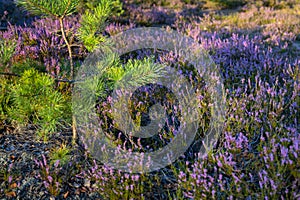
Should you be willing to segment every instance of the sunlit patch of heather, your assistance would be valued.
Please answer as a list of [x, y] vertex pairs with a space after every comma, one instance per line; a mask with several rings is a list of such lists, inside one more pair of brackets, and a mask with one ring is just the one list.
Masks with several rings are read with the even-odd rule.
[[261, 35], [263, 40], [271, 42], [271, 44], [277, 45], [285, 41], [293, 41], [299, 38], [300, 23], [299, 18], [299, 6], [295, 6], [294, 8], [289, 8], [281, 10], [276, 10], [272, 8], [263, 7], [259, 8], [253, 6], [247, 10], [227, 15], [223, 15], [212, 13], [206, 14], [202, 17], [197, 17], [193, 16], [185, 18], [181, 16], [178, 17], [173, 26], [184, 33], [189, 35], [194, 38], [201, 32], [211, 33], [216, 32], [223, 37], [227, 37], [233, 33], [249, 35]]
[[255, 74], [259, 72], [261, 76], [263, 76], [265, 80], [271, 83], [275, 81], [275, 77], [280, 79], [284, 75], [283, 71], [287, 69], [291, 65], [293, 67], [299, 65], [299, 59], [297, 51], [291, 43], [287, 41], [284, 41], [279, 37], [280, 42], [274, 46], [269, 44], [269, 42], [262, 35], [258, 34], [250, 36], [248, 35], [232, 33], [228, 33], [225, 38], [223, 33], [219, 31], [210, 33], [203, 31], [200, 27], [193, 25], [193, 22], [186, 22], [186, 25], [181, 26], [176, 25], [179, 29], [200, 43], [205, 50], [209, 51], [215, 62], [219, 66], [225, 82], [225, 84], [229, 83], [232, 85], [236, 85], [242, 80], [250, 77], [254, 78]]
[[[262, 35], [247, 36], [240, 34], [229, 34], [225, 37], [219, 33], [202, 33], [200, 29], [195, 29], [191, 26], [191, 31], [189, 35], [200, 42], [204, 48], [210, 52], [215, 62], [219, 67], [224, 80], [228, 105], [227, 117], [218, 147], [214, 153], [210, 152], [206, 158], [193, 161], [194, 156], [187, 156], [178, 162], [190, 160], [189, 164], [173, 169], [178, 179], [176, 197], [182, 196], [186, 198], [197, 199], [213, 198], [217, 199], [252, 198], [258, 198], [263, 197], [264, 199], [289, 198], [293, 199], [299, 196], [297, 189], [299, 185], [299, 164], [297, 163], [299, 151], [299, 128], [298, 123], [300, 82], [299, 84], [300, 67], [300, 60], [294, 53], [289, 51], [289, 42], [283, 42], [275, 46], [269, 44]], [[191, 73], [192, 67], [171, 53], [164, 52], [156, 58], [158, 62], [166, 63], [174, 67], [197, 85], [201, 83], [201, 79], [193, 79], [195, 74]], [[131, 54], [131, 58], [142, 58], [151, 54], [152, 50], [141, 50]], [[207, 92], [199, 94], [199, 99], [203, 100]], [[205, 87], [198, 88], [205, 91]], [[269, 152], [273, 148], [274, 153]]]
[[[182, 22], [174, 25], [180, 30], [201, 43], [203, 47], [209, 51], [213, 57], [215, 62], [220, 68], [225, 84], [228, 105], [227, 118], [221, 138], [218, 150], [205, 158], [175, 170], [178, 178], [178, 188], [185, 198], [196, 199], [205, 199], [209, 198], [220, 199], [248, 198], [279, 199], [294, 199], [299, 198], [299, 172], [298, 156], [299, 152], [299, 116], [299, 99], [300, 85], [299, 81], [300, 63], [299, 57], [290, 49], [291, 45], [289, 41], [295, 40], [296, 30], [292, 30], [293, 37], [285, 38], [286, 35], [276, 34], [277, 43], [271, 43], [264, 35], [256, 34], [244, 36], [242, 31], [239, 35], [222, 28], [222, 22], [205, 16], [204, 18], [211, 27], [220, 28], [217, 32], [209, 32], [205, 27], [201, 27], [201, 21], [185, 21], [181, 18]], [[267, 9], [261, 12], [274, 12]], [[266, 21], [271, 27], [273, 22]]]

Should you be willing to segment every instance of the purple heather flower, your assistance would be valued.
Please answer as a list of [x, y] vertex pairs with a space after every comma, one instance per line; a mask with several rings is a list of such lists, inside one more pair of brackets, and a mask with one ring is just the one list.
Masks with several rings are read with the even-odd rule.
[[51, 182], [52, 184], [53, 178], [51, 176], [48, 176], [47, 178], [50, 184]]
[[12, 181], [12, 176], [9, 176], [8, 179], [8, 183], [11, 183]]
[[286, 146], [281, 146], [281, 157], [283, 158], [282, 163], [285, 159], [286, 157], [287, 159], [288, 153], [288, 148], [284, 147]]
[[43, 181], [45, 188], [49, 188], [50, 185], [49, 184], [47, 181]]

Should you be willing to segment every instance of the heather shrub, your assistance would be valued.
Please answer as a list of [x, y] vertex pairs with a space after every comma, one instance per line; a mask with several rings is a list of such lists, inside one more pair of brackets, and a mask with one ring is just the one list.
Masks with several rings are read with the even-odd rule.
[[10, 109], [9, 107], [8, 115], [11, 120], [16, 121], [19, 125], [24, 126], [29, 124], [33, 124], [37, 126], [38, 130], [38, 135], [46, 139], [47, 135], [55, 131], [60, 121], [64, 116], [63, 112], [65, 99], [60, 93], [54, 90], [54, 80], [48, 75], [42, 74], [33, 69], [29, 69], [24, 72], [20, 78], [11, 88], [11, 93], [12, 103]]
[[157, 176], [151, 178], [152, 174], [136, 174], [124, 172], [120, 170], [116, 170], [111, 167], [104, 165], [99, 165], [94, 159], [94, 163], [86, 169], [82, 170], [78, 177], [84, 178], [88, 180], [92, 185], [93, 191], [97, 191], [101, 195], [103, 199], [148, 199], [152, 197], [151, 193], [157, 184], [160, 184]]
[[[144, 85], [152, 82], [158, 78], [163, 76], [164, 72], [164, 66], [154, 63], [154, 59], [145, 59], [139, 60], [129, 60], [124, 66], [120, 65], [115, 65], [107, 69], [104, 76], [107, 78], [107, 82], [110, 86], [110, 90], [115, 89], [126, 84], [130, 87], [135, 86]], [[112, 119], [116, 120], [121, 118], [124, 116], [114, 116], [112, 117], [110, 105], [110, 102], [99, 102], [97, 108], [100, 118], [103, 122], [102, 128], [106, 129], [107, 134], [110, 138], [114, 138], [116, 144], [120, 144], [128, 141], [126, 147], [133, 148], [137, 147], [137, 142], [127, 138], [117, 130], [119, 125], [112, 123]], [[138, 92], [135, 92], [134, 96], [129, 103], [129, 107], [132, 113], [132, 118], [137, 126], [141, 125], [142, 121], [142, 117], [147, 111], [151, 105], [150, 99], [142, 101], [143, 94], [149, 95], [153, 89], [153, 86], [148, 86]], [[119, 82], [121, 79], [135, 80], [126, 82], [123, 81]], [[159, 88], [156, 92], [156, 97], [160, 96]], [[143, 101], [145, 103], [138, 106], [136, 104]], [[105, 95], [109, 97], [110, 93]], [[165, 133], [161, 133], [160, 137]], [[152, 141], [154, 143], [157, 138]], [[148, 101], [147, 103], [144, 101]]]
[[[263, 7], [251, 7], [247, 10], [234, 13], [228, 15], [216, 14], [206, 14], [202, 17], [179, 17], [174, 25], [175, 28], [192, 37], [197, 40], [202, 37], [209, 33], [213, 34], [215, 31], [222, 38], [230, 37], [233, 33], [238, 34], [249, 35], [249, 37], [262, 36], [262, 40], [266, 41], [270, 41], [272, 45], [277, 45], [282, 42], [286, 41], [290, 42], [299, 38], [299, 13], [298, 15], [299, 6], [295, 6], [295, 8], [289, 8], [281, 10], [275, 10], [271, 8]], [[207, 37], [211, 37], [208, 34]]]
[[[144, 58], [144, 54], [138, 51], [138, 59], [132, 59], [135, 57], [132, 53], [126, 63], [122, 65], [119, 63], [110, 67], [105, 70], [104, 75], [98, 83], [95, 79], [91, 82], [89, 88], [97, 87], [96, 94], [99, 98], [96, 107], [101, 122], [101, 126], [108, 138], [112, 139], [116, 145], [121, 145], [125, 148], [140, 150], [145, 151], [158, 149], [164, 146], [174, 138], [174, 131], [179, 125], [178, 119], [182, 113], [178, 112], [178, 101], [173, 93], [167, 88], [158, 84], [150, 84], [154, 81], [165, 76], [166, 72], [163, 65], [158, 62], [159, 60], [165, 64], [171, 64], [171, 60], [176, 59], [169, 55], [162, 55], [157, 58]], [[153, 105], [159, 103], [165, 110], [168, 120], [159, 125], [163, 127], [155, 136], [145, 139], [141, 139], [127, 137], [120, 129], [120, 126], [114, 121], [119, 120], [125, 116], [120, 116], [114, 110], [112, 114], [111, 101], [111, 91], [125, 85], [131, 87], [143, 85], [132, 94], [127, 106], [130, 116], [136, 126], [144, 126], [148, 124], [151, 117], [149, 113], [155, 109]], [[197, 97], [202, 100], [197, 107], [201, 119], [199, 122], [202, 128], [196, 136], [202, 135], [207, 128], [209, 120], [209, 96], [202, 83], [197, 85], [197, 83], [204, 81], [199, 77], [195, 76], [195, 72], [191, 73], [188, 65], [183, 64], [176, 66], [193, 85], [198, 88]], [[89, 94], [91, 91], [87, 91]]]

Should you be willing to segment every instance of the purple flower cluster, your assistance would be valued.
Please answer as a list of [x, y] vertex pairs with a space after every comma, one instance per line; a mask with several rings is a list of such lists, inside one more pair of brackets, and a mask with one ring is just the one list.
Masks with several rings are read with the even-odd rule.
[[[295, 199], [299, 197], [299, 189], [300, 182], [299, 175], [299, 143], [300, 139], [299, 130], [299, 97], [300, 85], [299, 81], [300, 63], [299, 55], [293, 46], [299, 26], [295, 25], [289, 29], [279, 24], [286, 18], [294, 18], [286, 14], [281, 14], [271, 9], [263, 9], [254, 11], [242, 13], [237, 21], [241, 24], [243, 19], [249, 19], [254, 16], [262, 16], [261, 12], [267, 15], [264, 19], [256, 19], [257, 21], [243, 30], [233, 26], [226, 27], [223, 20], [216, 20], [207, 15], [202, 18], [189, 21], [181, 17], [173, 26], [201, 43], [204, 49], [208, 50], [219, 67], [225, 84], [228, 108], [226, 121], [220, 145], [216, 153], [209, 154], [206, 158], [187, 165], [178, 172], [178, 185], [185, 197], [193, 199], [213, 198], [218, 199], [226, 198], [230, 199], [234, 198]], [[265, 27], [256, 22], [265, 20], [269, 24]], [[282, 18], [276, 19], [278, 23], [272, 22], [274, 15]], [[277, 23], [278, 30], [282, 33], [274, 31]], [[253, 29], [264, 27], [262, 31]]]
[[[186, 167], [187, 171], [183, 170], [179, 172], [178, 177], [178, 187], [182, 190], [185, 197], [193, 199], [204, 198], [213, 198], [213, 199], [238, 197], [241, 198], [246, 198], [281, 199], [296, 199], [298, 194], [299, 179], [297, 176], [297, 162], [299, 154], [299, 135], [288, 139], [284, 138], [279, 139], [283, 142], [274, 143], [279, 137], [271, 139], [270, 144], [264, 143], [260, 145], [266, 145], [261, 152], [251, 152], [246, 150], [236, 152], [237, 148], [233, 145], [242, 143], [240, 138], [226, 138], [227, 141], [231, 139], [232, 145], [225, 143], [225, 147], [230, 148], [225, 151], [221, 151], [213, 155], [208, 155], [204, 160], [200, 160]], [[242, 142], [247, 146], [249, 143], [246, 139]]]
[[105, 30], [110, 36], [120, 33], [120, 32], [128, 30], [136, 27], [137, 26], [133, 23], [129, 23], [128, 25], [123, 25], [119, 23], [112, 23], [108, 25], [107, 25], [105, 29]]
[[[13, 58], [14, 62], [21, 62], [27, 59], [35, 60], [43, 64], [44, 64], [45, 68], [48, 73], [56, 76], [62, 73], [66, 73], [60, 68], [63, 66], [68, 54], [66, 46], [61, 35], [60, 26], [58, 21], [50, 18], [36, 19], [31, 25], [19, 26], [14, 26], [12, 25], [8, 26], [8, 30], [0, 33], [0, 38], [8, 40], [13, 40], [17, 42], [15, 53]], [[79, 26], [79, 16], [72, 16], [74, 17], [69, 17], [64, 20], [64, 25], [66, 34], [71, 44], [74, 44], [73, 48], [74, 54], [74, 60], [82, 59], [83, 56], [87, 56], [83, 47], [83, 46], [77, 44], [75, 33]]]

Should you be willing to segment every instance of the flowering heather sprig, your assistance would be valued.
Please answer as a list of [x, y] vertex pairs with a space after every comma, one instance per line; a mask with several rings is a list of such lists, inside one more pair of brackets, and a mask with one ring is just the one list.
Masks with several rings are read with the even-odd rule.
[[36, 177], [42, 180], [45, 188], [47, 189], [50, 195], [57, 196], [59, 195], [61, 188], [60, 189], [62, 181], [62, 180], [60, 176], [61, 175], [62, 167], [59, 166], [59, 160], [58, 160], [54, 163], [53, 168], [50, 165], [49, 166], [46, 158], [43, 154], [42, 156], [42, 160], [34, 160], [38, 168], [39, 166], [40, 171], [38, 173]]
[[18, 175], [13, 168], [14, 168], [14, 163], [10, 163], [9, 165], [0, 169], [0, 196], [1, 198], [10, 197], [14, 197], [16, 196], [16, 192], [15, 192], [17, 188], [20, 184], [16, 179], [17, 179], [17, 175]]
[[94, 159], [92, 166], [86, 170], [82, 171], [77, 177], [88, 179], [92, 184], [91, 189], [97, 191], [106, 198], [111, 199], [133, 199], [137, 198], [139, 199], [143, 198], [144, 194], [144, 183], [142, 183], [145, 179], [144, 175], [125, 173], [120, 170], [116, 170], [111, 167], [104, 165], [98, 165]]

